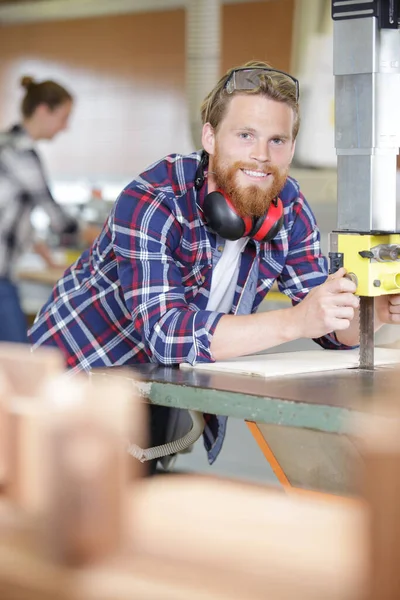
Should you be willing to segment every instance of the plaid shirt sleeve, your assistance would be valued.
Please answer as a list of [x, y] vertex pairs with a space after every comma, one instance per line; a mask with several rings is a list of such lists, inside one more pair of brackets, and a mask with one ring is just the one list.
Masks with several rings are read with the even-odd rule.
[[58, 233], [72, 233], [77, 230], [77, 223], [72, 217], [65, 213], [62, 209], [55, 201], [47, 185], [40, 160], [34, 149], [18, 149], [10, 145], [3, 148], [1, 156], [2, 164], [5, 171], [20, 191], [27, 194], [35, 206], [40, 206], [47, 214], [50, 220], [50, 224], [53, 230]]
[[181, 242], [181, 230], [174, 208], [174, 199], [162, 192], [137, 184], [132, 188], [125, 189], [116, 202], [112, 223], [113, 246], [117, 259], [119, 277], [126, 305], [136, 329], [141, 335], [144, 350], [148, 355], [150, 361], [167, 365], [185, 362], [192, 364], [199, 362], [214, 362], [210, 349], [211, 339], [222, 313], [203, 310], [195, 311], [186, 304], [181, 272], [172, 254]]
[[[312, 210], [303, 196], [300, 192], [294, 207], [294, 218], [291, 231], [287, 259], [283, 270], [278, 282], [279, 289], [291, 299], [293, 305], [298, 304], [315, 287], [324, 283], [328, 275], [327, 259], [321, 254], [320, 235]], [[347, 349], [356, 348], [342, 344], [338, 341], [334, 332], [313, 340], [326, 349]]]

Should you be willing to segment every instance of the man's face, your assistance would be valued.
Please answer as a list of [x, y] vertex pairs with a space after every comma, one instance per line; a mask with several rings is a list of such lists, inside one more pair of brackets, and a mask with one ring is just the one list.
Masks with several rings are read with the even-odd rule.
[[294, 151], [293, 131], [294, 111], [284, 103], [275, 101], [260, 95], [243, 95], [234, 96], [228, 106], [226, 114], [217, 131], [213, 130], [210, 124], [203, 125], [203, 146], [210, 156], [209, 175], [213, 177], [215, 184], [229, 196], [240, 216], [260, 216], [266, 213], [271, 201], [279, 194], [285, 183]]

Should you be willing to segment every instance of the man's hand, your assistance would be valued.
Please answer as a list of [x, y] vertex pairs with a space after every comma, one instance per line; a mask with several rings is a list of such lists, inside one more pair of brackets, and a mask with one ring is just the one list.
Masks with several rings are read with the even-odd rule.
[[379, 296], [375, 298], [375, 323], [377, 327], [384, 324], [400, 324], [400, 294], [391, 294], [389, 295], [385, 295]]
[[354, 294], [356, 290], [355, 284], [345, 277], [347, 271], [343, 268], [328, 277], [325, 283], [315, 288], [297, 305], [293, 307], [268, 311], [261, 311], [255, 314], [245, 315], [223, 315], [216, 327], [211, 344], [211, 352], [214, 360], [227, 360], [234, 357], [257, 353], [281, 344], [303, 338], [317, 338], [334, 331], [339, 341], [346, 345], [354, 345], [358, 343], [358, 323], [353, 319], [358, 310], [359, 300]]
[[[344, 330], [349, 328], [351, 322], [354, 318], [355, 312], [359, 306], [359, 299], [354, 294], [356, 290], [356, 285], [349, 279], [345, 277], [346, 273], [346, 269], [342, 268], [333, 274], [328, 276], [327, 280], [321, 285], [311, 290], [307, 296], [294, 309], [300, 333], [299, 337], [312, 338], [318, 338], [331, 332]], [[400, 305], [399, 307], [399, 323], [400, 321]]]

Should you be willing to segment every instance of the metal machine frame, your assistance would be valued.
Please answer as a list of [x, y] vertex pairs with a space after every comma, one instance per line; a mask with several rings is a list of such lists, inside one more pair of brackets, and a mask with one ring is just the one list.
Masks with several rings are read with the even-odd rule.
[[335, 126], [335, 143], [338, 159], [337, 169], [338, 183], [338, 207], [337, 230], [331, 234], [330, 255], [332, 273], [343, 265], [357, 285], [357, 292], [360, 297], [360, 368], [372, 369], [374, 365], [374, 297], [400, 292], [400, 223], [396, 200], [396, 160], [400, 144], [400, 0], [341, 1], [332, 0], [332, 16], [334, 23]]

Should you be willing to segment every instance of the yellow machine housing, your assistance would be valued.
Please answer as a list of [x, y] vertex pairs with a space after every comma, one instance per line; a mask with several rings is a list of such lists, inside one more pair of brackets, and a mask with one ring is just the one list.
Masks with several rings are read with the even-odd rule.
[[387, 294], [400, 293], [400, 259], [395, 260], [379, 261], [374, 258], [361, 257], [360, 252], [370, 251], [374, 248], [380, 245], [400, 245], [400, 234], [391, 234], [377, 235], [354, 233], [337, 233], [337, 251], [343, 254], [343, 266], [346, 268], [348, 275], [354, 274], [356, 278], [354, 279], [357, 284], [357, 289], [356, 293], [361, 296], [375, 297]]

